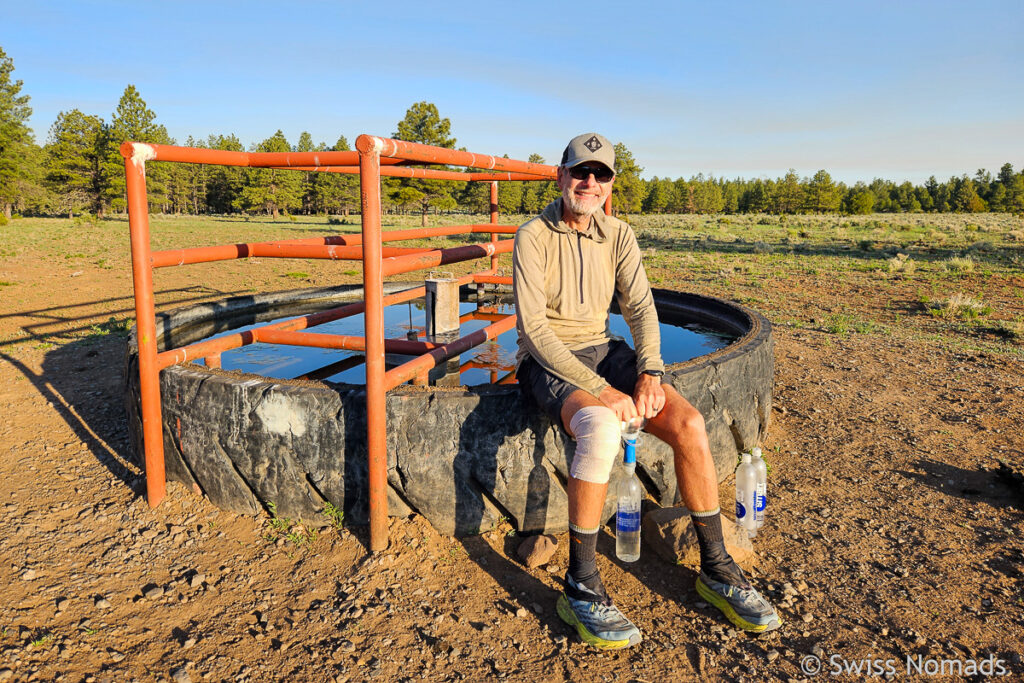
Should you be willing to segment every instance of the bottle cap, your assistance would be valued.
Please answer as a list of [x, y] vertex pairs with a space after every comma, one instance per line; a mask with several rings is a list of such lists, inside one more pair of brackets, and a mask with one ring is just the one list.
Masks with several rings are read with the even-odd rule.
[[751, 454], [749, 453], [743, 453], [741, 457], [742, 464], [743, 463], [750, 463], [751, 461]]
[[762, 449], [758, 447], [755, 447], [752, 451], [752, 455], [754, 458], [758, 458], [762, 457]]
[[624, 463], [628, 465], [634, 464], [636, 459], [635, 454], [635, 443], [629, 442], [627, 441], [625, 445], [624, 452]]

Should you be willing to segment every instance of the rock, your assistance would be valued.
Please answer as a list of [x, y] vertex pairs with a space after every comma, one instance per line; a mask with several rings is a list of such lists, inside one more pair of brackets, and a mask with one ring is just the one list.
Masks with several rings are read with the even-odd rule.
[[4, 681], [8, 680], [12, 678], [14, 673], [12, 669], [8, 668], [2, 668], [0, 671], [0, 681]]
[[205, 582], [206, 578], [204, 574], [200, 573], [195, 573], [189, 580], [189, 584], [192, 589], [200, 587]]
[[28, 569], [22, 573], [20, 578], [24, 581], [33, 581], [36, 577], [36, 571], [32, 569]]
[[528, 568], [533, 569], [548, 563], [557, 549], [557, 541], [553, 536], [542, 534], [528, 537], [517, 547], [517, 556]]
[[[693, 528], [689, 511], [684, 506], [654, 509], [644, 516], [642, 525], [645, 542], [667, 561], [677, 564], [699, 565], [700, 560], [696, 534]], [[742, 563], [754, 557], [753, 547], [744, 530], [736, 526], [733, 521], [722, 515], [721, 520], [723, 534], [727, 550], [738, 563]]]
[[156, 599], [164, 595], [164, 589], [162, 586], [154, 584], [148, 584], [142, 588], [142, 594], [148, 599]]
[[803, 614], [801, 618], [802, 618], [803, 622], [808, 623], [810, 623], [814, 618], [812, 614], [810, 613], [807, 613]]
[[516, 611], [516, 618], [524, 618], [529, 615], [529, 611], [523, 607], [519, 607]]
[[780, 654], [776, 649], [772, 649], [767, 652], [767, 658], [768, 662], [773, 662], [779, 658]]
[[188, 649], [194, 646], [197, 642], [194, 637], [190, 637], [183, 642], [182, 647], [184, 649]]
[[125, 659], [125, 655], [119, 651], [111, 649], [107, 651], [112, 661], [116, 663], [121, 661]]
[[110, 602], [105, 598], [100, 597], [95, 601], [94, 606], [98, 609], [110, 609], [112, 606]]
[[820, 643], [815, 643], [812, 647], [810, 651], [811, 653], [820, 659], [824, 657], [824, 651]]
[[191, 683], [191, 678], [185, 666], [179, 668], [172, 671], [170, 676], [175, 683]]
[[61, 598], [57, 599], [55, 603], [55, 607], [58, 612], [62, 612], [69, 606], [70, 602], [67, 598]]

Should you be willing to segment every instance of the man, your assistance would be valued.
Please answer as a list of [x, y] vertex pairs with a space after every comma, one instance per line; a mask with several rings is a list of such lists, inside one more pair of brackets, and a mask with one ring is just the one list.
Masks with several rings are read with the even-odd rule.
[[[774, 609], [755, 591], [725, 549], [721, 527], [717, 479], [702, 415], [670, 385], [661, 383], [663, 372], [657, 314], [635, 236], [628, 225], [600, 211], [613, 189], [615, 161], [614, 148], [604, 136], [588, 132], [569, 141], [556, 176], [562, 196], [517, 230], [513, 255], [514, 288], [518, 318], [519, 350], [518, 380], [524, 391], [577, 441], [568, 484], [570, 543], [570, 557], [564, 592], [558, 597], [557, 612], [588, 643], [602, 649], [622, 648], [641, 642], [641, 632], [614, 605], [600, 578], [595, 552], [610, 471], [619, 454], [620, 422], [638, 416], [647, 419], [645, 430], [673, 447], [677, 481], [682, 501], [691, 512], [700, 547], [701, 569], [696, 588], [701, 597], [717, 607], [738, 627], [752, 631], [768, 631], [782, 624]], [[636, 344], [635, 353], [625, 342], [612, 338], [608, 329], [609, 308], [614, 294]]]

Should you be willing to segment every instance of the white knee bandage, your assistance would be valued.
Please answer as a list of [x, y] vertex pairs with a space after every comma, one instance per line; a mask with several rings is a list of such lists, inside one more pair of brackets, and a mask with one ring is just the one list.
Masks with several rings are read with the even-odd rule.
[[588, 406], [576, 412], [569, 425], [577, 441], [575, 455], [571, 465], [570, 474], [573, 478], [593, 483], [603, 484], [608, 482], [613, 464], [619, 450], [620, 430], [620, 422], [612, 410], [603, 406]]

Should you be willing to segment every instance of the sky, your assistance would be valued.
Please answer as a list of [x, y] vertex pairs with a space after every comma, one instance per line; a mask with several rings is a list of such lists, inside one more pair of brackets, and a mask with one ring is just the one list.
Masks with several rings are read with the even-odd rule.
[[59, 112], [76, 108], [109, 121], [126, 86], [132, 83], [178, 144], [213, 134], [235, 134], [248, 147], [282, 130], [293, 145], [304, 130], [331, 146], [343, 134], [351, 144], [360, 133], [390, 136], [413, 102], [432, 101], [450, 122], [459, 146], [472, 152], [524, 159], [534, 152], [555, 164], [570, 137], [593, 130], [627, 146], [647, 176], [779, 177], [792, 167], [803, 177], [824, 169], [846, 183], [880, 177], [918, 182], [1013, 164], [1019, 171], [1024, 161], [1024, 1], [778, 2], [503, 2], [216, 2], [0, 0], [0, 46], [12, 60], [34, 112], [29, 124], [42, 144]]

